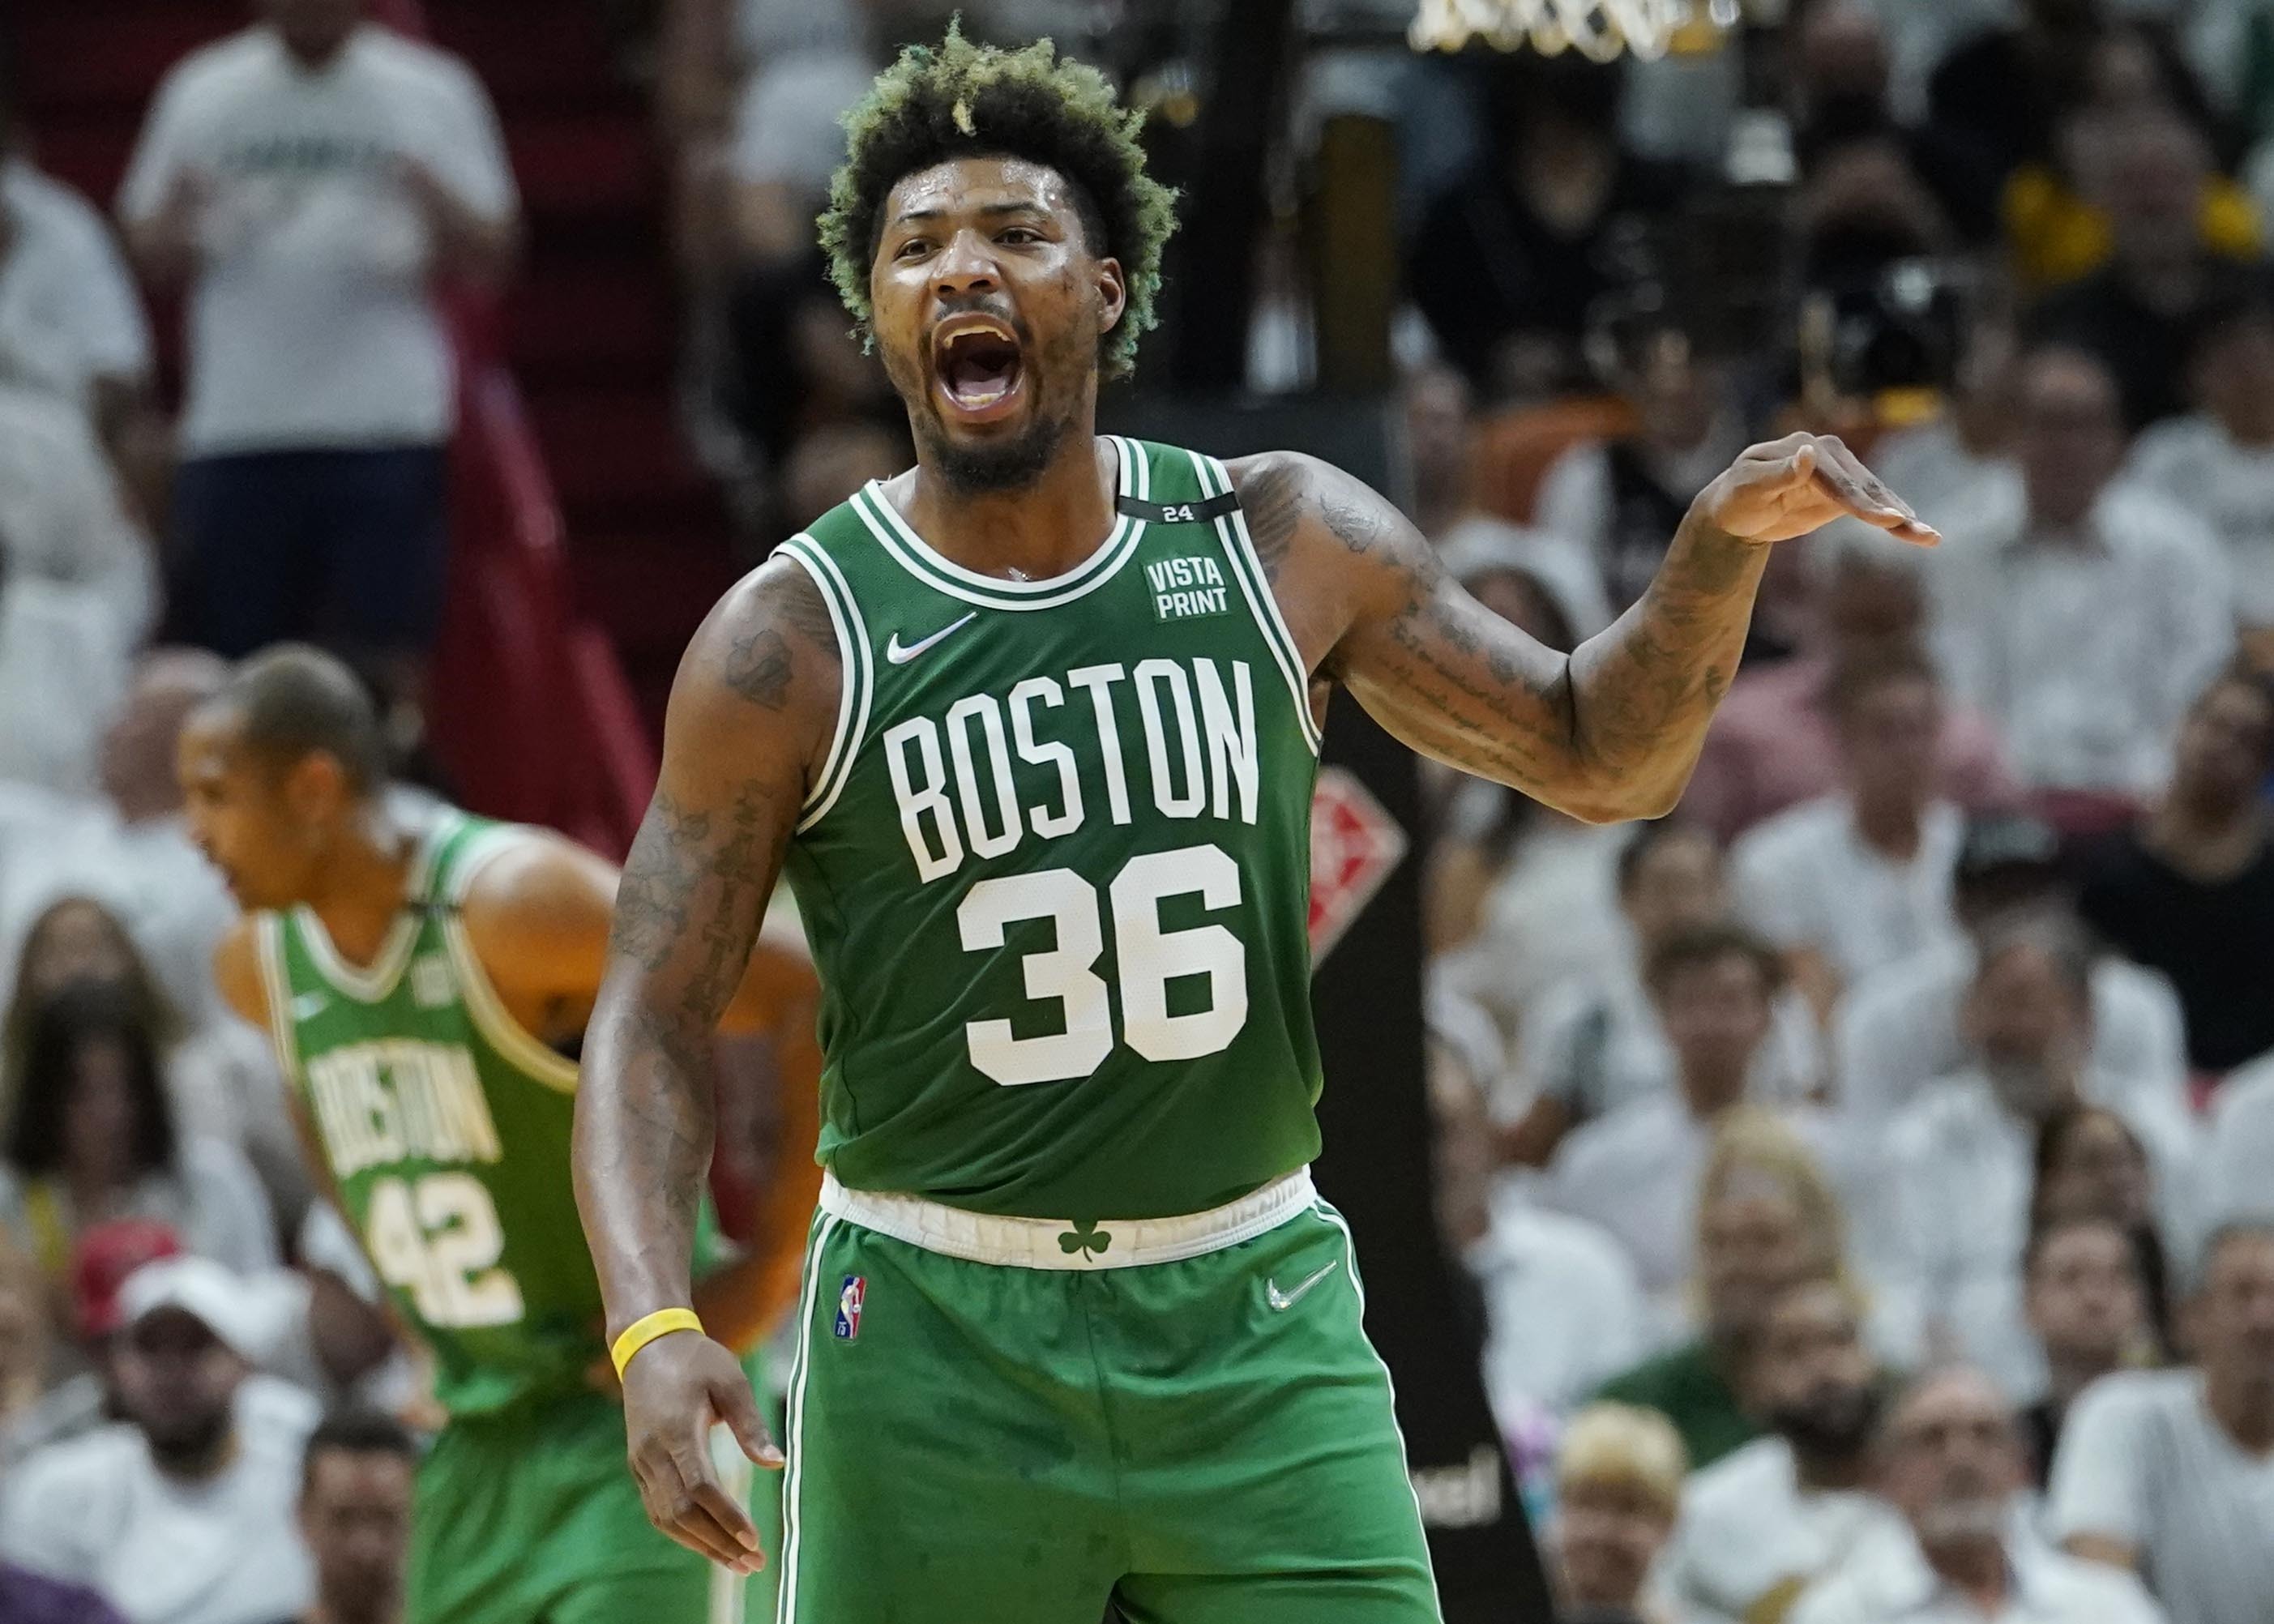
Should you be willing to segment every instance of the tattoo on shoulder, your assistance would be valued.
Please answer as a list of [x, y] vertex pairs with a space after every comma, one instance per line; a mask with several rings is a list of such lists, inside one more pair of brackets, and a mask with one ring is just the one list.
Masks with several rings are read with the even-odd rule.
[[723, 676], [729, 688], [743, 698], [764, 708], [779, 710], [784, 706], [794, 669], [788, 643], [779, 631], [768, 627], [736, 637], [730, 647]]
[[1291, 459], [1273, 458], [1254, 468], [1241, 483], [1239, 492], [1248, 533], [1269, 579], [1274, 581], [1295, 537], [1301, 517], [1302, 493], [1298, 467]]
[[1383, 541], [1389, 530], [1378, 514], [1368, 511], [1364, 505], [1322, 493], [1317, 501], [1321, 521], [1353, 553], [1367, 553]]
[[769, 710], [784, 709], [798, 671], [798, 656], [786, 630], [833, 669], [840, 658], [834, 624], [817, 589], [801, 568], [793, 567], [764, 593], [764, 615], [761, 623], [731, 638], [722, 674], [727, 688], [744, 699]]

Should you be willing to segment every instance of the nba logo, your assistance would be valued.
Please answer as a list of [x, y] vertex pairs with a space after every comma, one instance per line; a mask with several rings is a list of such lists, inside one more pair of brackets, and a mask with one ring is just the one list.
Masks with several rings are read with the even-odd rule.
[[849, 1275], [843, 1278], [833, 1327], [835, 1338], [850, 1341], [858, 1337], [865, 1295], [865, 1278], [858, 1275]]

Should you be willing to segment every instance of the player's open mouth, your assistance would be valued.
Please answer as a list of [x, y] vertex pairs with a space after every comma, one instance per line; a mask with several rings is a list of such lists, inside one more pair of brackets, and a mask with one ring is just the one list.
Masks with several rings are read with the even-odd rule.
[[951, 318], [936, 329], [933, 341], [934, 372], [940, 395], [955, 417], [970, 423], [992, 421], [1007, 414], [1016, 403], [1023, 380], [1023, 357], [1017, 337], [1006, 325], [996, 318], [973, 315]]

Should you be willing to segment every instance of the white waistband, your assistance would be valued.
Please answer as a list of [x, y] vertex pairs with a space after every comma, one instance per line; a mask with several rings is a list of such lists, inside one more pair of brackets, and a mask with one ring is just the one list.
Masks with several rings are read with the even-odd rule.
[[1275, 1229], [1314, 1204], [1317, 1196], [1307, 1166], [1278, 1178], [1234, 1202], [1196, 1214], [1146, 1220], [1103, 1220], [1089, 1222], [981, 1214], [906, 1194], [850, 1189], [825, 1171], [819, 1205], [825, 1213], [877, 1232], [942, 1255], [994, 1265], [1056, 1270], [1109, 1269], [1176, 1261], [1229, 1248]]

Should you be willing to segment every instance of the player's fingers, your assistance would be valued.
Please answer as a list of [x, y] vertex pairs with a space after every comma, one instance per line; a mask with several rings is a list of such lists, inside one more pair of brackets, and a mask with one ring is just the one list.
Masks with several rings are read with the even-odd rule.
[[634, 1473], [648, 1517], [659, 1531], [703, 1557], [731, 1566], [749, 1554], [703, 1511], [689, 1487], [688, 1476], [672, 1450], [652, 1440], [634, 1452]]
[[1922, 523], [1913, 508], [1891, 489], [1837, 438], [1821, 440], [1825, 470], [1836, 480], [1835, 489], [1862, 516], [1877, 521], [1885, 519], [1914, 525]]
[[708, 1519], [703, 1531], [707, 1538], [713, 1536], [725, 1542], [728, 1553], [725, 1560], [739, 1572], [755, 1573], [764, 1565], [758, 1534], [745, 1508], [728, 1495], [710, 1468], [707, 1456], [688, 1486], [694, 1508], [694, 1521]]
[[785, 1456], [772, 1437], [747, 1380], [737, 1380], [713, 1384], [710, 1395], [717, 1417], [729, 1428], [746, 1456], [754, 1463], [770, 1469], [779, 1469], [785, 1465]]
[[[707, 1559], [742, 1572], [757, 1572], [756, 1533], [750, 1530], [751, 1545], [745, 1545], [719, 1518], [717, 1507], [704, 1499], [702, 1477], [674, 1459], [646, 1485], [651, 1491], [644, 1496], [651, 1519], [666, 1536]], [[721, 1492], [717, 1499], [731, 1511], [731, 1505]]]

